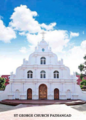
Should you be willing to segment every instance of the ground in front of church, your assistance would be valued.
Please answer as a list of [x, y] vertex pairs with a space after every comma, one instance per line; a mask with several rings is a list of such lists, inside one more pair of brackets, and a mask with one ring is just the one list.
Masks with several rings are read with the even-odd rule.
[[[16, 106], [12, 106], [0, 104], [0, 120], [44, 120], [42, 119], [49, 120], [58, 120], [56, 119], [61, 120], [82, 120], [80, 119], [86, 120], [86, 104], [80, 105], [79, 105], [68, 106], [64, 104], [60, 104], [54, 105], [56, 104], [48, 105], [43, 106], [45, 105], [39, 106], [41, 105], [35, 105], [21, 104]], [[21, 117], [22, 114], [26, 115], [27, 113], [29, 116], [32, 115], [32, 117]], [[68, 114], [72, 115], [68, 117], [62, 117], [59, 115], [63, 115], [61, 114], [70, 115]], [[46, 117], [42, 117], [41, 115], [48, 116]], [[36, 116], [39, 115], [39, 117]], [[59, 116], [59, 117], [57, 116], [58, 114]], [[15, 113], [15, 118], [14, 116]], [[20, 114], [20, 118], [19, 116]]]

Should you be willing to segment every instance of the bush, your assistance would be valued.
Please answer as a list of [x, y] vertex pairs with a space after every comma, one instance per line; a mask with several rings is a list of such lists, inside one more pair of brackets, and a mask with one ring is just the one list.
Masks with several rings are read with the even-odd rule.
[[4, 90], [5, 88], [5, 82], [6, 82], [5, 78], [1, 78], [0, 76], [0, 90]]

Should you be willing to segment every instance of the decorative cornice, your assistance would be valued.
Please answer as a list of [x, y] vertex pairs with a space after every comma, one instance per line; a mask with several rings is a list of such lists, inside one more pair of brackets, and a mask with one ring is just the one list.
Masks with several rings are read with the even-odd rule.
[[15, 80], [17, 79], [13, 79], [9, 81], [11, 82], [9, 83], [39, 83], [43, 82], [48, 83], [60, 83], [62, 84], [65, 83], [63, 84], [68, 83], [76, 83], [76, 80], [74, 79], [19, 79]]

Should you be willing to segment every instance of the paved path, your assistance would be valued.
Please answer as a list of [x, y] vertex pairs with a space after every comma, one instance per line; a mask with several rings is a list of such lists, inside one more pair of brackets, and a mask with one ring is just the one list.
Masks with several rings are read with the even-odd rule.
[[[62, 104], [58, 105], [54, 105], [38, 106], [25, 105], [21, 104], [22, 105], [19, 105], [13, 108], [13, 110], [2, 112], [0, 112], [0, 120], [86, 120], [86, 114], [84, 114], [80, 112], [79, 111], [74, 109], [69, 106], [67, 106], [63, 104], [61, 105]], [[31, 115], [31, 113], [33, 117], [14, 117], [14, 114], [18, 114], [18, 116], [24, 114], [24, 115], [27, 114]], [[71, 114], [71, 117], [55, 117], [55, 113], [57, 116], [57, 114], [61, 115], [62, 114], [67, 114], [65, 115]], [[47, 116], [49, 115], [49, 117], [42, 117], [41, 118], [41, 114], [47, 114]], [[40, 117], [36, 117], [39, 113]], [[50, 116], [51, 114], [51, 118]]]

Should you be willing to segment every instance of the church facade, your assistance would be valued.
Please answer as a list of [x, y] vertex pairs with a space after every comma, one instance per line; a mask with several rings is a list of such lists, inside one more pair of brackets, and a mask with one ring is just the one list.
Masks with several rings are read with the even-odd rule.
[[57, 55], [52, 52], [51, 48], [49, 48], [48, 43], [44, 40], [42, 40], [35, 49], [35, 51], [30, 55], [28, 60], [23, 59], [23, 64], [16, 69], [16, 73], [15, 74], [11, 73], [10, 78], [10, 84], [6, 86], [6, 87], [5, 91], [1, 92], [0, 93], [0, 100], [7, 99], [19, 99], [36, 100], [40, 99], [44, 100], [46, 99], [51, 100], [58, 99], [56, 100], [63, 99], [86, 99], [86, 97], [83, 96], [86, 95], [86, 93], [82, 93], [82, 92], [79, 85], [77, 85], [77, 78], [75, 73], [72, 75], [70, 75], [70, 69], [66, 66], [64, 64], [62, 58], [59, 62]]

